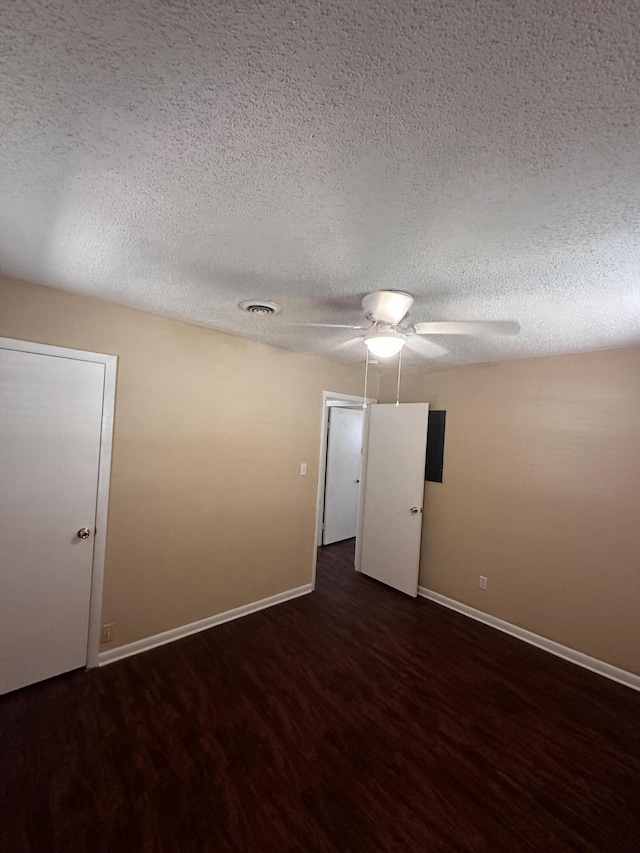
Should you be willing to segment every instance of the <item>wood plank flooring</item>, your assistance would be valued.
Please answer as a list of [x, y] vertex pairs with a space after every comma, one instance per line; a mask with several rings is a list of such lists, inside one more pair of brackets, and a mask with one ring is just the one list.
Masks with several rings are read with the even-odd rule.
[[410, 599], [352, 572], [352, 542], [321, 548], [317, 592], [96, 671], [72, 673], [0, 698], [0, 850], [15, 853], [120, 853], [193, 853], [295, 851], [613, 851], [640, 851], [640, 695], [427, 601]]

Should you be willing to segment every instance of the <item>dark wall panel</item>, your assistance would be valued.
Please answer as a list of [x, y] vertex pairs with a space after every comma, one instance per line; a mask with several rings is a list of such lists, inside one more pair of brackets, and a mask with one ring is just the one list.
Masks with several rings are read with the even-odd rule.
[[443, 482], [443, 476], [444, 444], [445, 433], [446, 411], [442, 410], [434, 410], [429, 412], [427, 442], [426, 467], [425, 480], [433, 482]]

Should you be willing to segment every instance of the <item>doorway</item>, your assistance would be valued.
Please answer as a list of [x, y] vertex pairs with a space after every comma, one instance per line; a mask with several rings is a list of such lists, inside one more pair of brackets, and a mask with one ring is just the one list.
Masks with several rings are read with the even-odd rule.
[[[336, 392], [324, 391], [323, 396], [317, 504], [316, 532], [312, 572], [312, 583], [315, 587], [316, 572], [317, 548], [324, 544], [328, 468], [327, 461], [332, 414], [332, 410], [339, 409], [360, 413], [360, 430], [362, 430], [362, 415], [365, 398], [361, 396], [344, 394]], [[348, 454], [343, 463], [351, 456], [351, 463], [347, 462], [348, 470], [346, 479], [356, 480], [360, 466], [362, 442], [354, 455], [353, 450], [353, 435], [357, 428], [354, 421], [347, 427], [348, 414], [338, 428], [351, 434], [351, 452], [346, 447], [342, 450]], [[357, 519], [359, 488], [359, 482], [355, 488], [356, 501], [353, 507], [353, 493], [345, 499], [350, 503], [349, 516], [354, 512], [357, 526]], [[343, 486], [338, 479], [334, 484], [338, 490], [338, 502], [345, 497]], [[344, 529], [339, 530], [337, 526], [329, 534], [327, 540], [334, 535], [342, 536]], [[366, 398], [367, 406], [376, 402], [374, 398]], [[329, 500], [332, 500], [331, 480], [329, 484], [330, 489]], [[356, 472], [356, 476], [351, 477], [351, 472]], [[334, 428], [337, 421], [334, 415]], [[335, 515], [339, 516], [339, 507]], [[354, 526], [352, 535], [356, 535]]]
[[111, 457], [117, 357], [15, 340], [0, 337], [0, 465], [3, 487], [0, 493], [0, 539], [4, 545], [0, 554], [0, 694], [80, 667], [97, 665]]
[[[347, 544], [354, 545], [354, 569], [412, 597], [417, 595], [420, 558], [429, 405], [425, 403], [372, 404], [377, 401], [367, 399], [366, 415], [363, 419], [361, 472], [358, 494], [357, 525], [354, 543], [343, 539], [345, 554]], [[351, 408], [362, 407], [364, 399], [324, 392], [315, 543], [311, 584], [316, 585], [317, 550], [323, 543], [323, 522], [325, 511], [327, 456], [330, 416], [329, 410], [336, 406]], [[332, 547], [343, 548], [339, 539]]]
[[364, 411], [361, 407], [334, 405], [329, 408], [325, 482], [324, 506], [321, 541], [323, 545], [356, 538], [359, 498], [359, 490], [362, 460], [363, 419]]

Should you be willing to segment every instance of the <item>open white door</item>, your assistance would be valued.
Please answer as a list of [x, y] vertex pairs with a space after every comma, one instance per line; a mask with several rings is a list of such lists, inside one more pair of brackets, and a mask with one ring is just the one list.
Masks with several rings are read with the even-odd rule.
[[326, 477], [322, 544], [324, 545], [354, 537], [357, 531], [357, 519], [359, 499], [363, 418], [363, 410], [333, 406], [329, 411], [329, 427], [327, 448]]
[[365, 447], [363, 460], [362, 489], [356, 560], [356, 567], [362, 572], [413, 597], [417, 596], [422, 520], [428, 416], [428, 403], [409, 404], [379, 404], [369, 407], [365, 432]]
[[105, 363], [0, 348], [0, 694], [87, 664], [88, 639], [105, 380]]

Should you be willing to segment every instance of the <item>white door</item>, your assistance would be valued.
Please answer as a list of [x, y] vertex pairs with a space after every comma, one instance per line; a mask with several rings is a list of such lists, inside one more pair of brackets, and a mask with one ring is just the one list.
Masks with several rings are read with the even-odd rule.
[[351, 538], [356, 536], [361, 462], [363, 414], [362, 409], [352, 409], [334, 406], [329, 409], [329, 430], [328, 434], [325, 491], [323, 545]]
[[413, 597], [417, 595], [421, 537], [428, 416], [428, 403], [409, 404], [376, 404], [368, 409], [363, 470], [363, 490], [357, 547], [356, 564], [360, 571]]
[[86, 662], [105, 368], [104, 364], [0, 348], [0, 694], [85, 665]]

